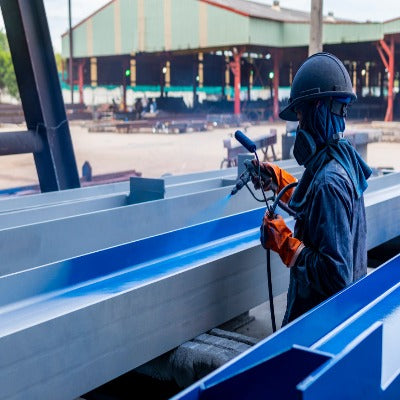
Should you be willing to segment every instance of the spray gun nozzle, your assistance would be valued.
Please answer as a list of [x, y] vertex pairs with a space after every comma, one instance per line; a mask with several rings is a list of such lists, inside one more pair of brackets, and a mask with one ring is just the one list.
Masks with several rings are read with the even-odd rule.
[[246, 169], [240, 176], [236, 182], [235, 186], [234, 187], [231, 192], [231, 195], [234, 195], [240, 190], [250, 181], [251, 177], [251, 176], [250, 172]]

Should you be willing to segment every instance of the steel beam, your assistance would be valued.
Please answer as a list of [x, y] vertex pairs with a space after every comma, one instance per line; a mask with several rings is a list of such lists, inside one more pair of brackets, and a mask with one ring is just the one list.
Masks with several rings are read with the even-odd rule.
[[[97, 196], [85, 197], [69, 200], [65, 200], [47, 205], [43, 204], [40, 206], [9, 211], [0, 213], [0, 229], [4, 229], [14, 227], [49, 221], [91, 213], [98, 211], [104, 211], [118, 207], [128, 206], [130, 202], [127, 190], [109, 194], [98, 194]], [[225, 187], [233, 185], [234, 180], [229, 180], [217, 178], [196, 182], [190, 182], [173, 185], [166, 187], [165, 198], [171, 198]], [[122, 188], [126, 189], [126, 185], [118, 185]]]
[[[129, 180], [123, 182], [111, 183], [91, 186], [57, 192], [43, 193], [26, 196], [18, 196], [8, 197], [0, 199], [0, 213], [32, 208], [45, 207], [64, 202], [74, 201], [78, 201], [95, 197], [109, 196], [115, 194], [129, 193]], [[179, 175], [174, 175], [162, 177], [167, 188], [171, 187], [171, 196], [177, 195], [177, 191], [171, 186], [181, 187], [186, 183], [193, 186], [193, 191], [201, 191], [201, 182], [213, 179], [233, 179], [237, 174], [237, 167], [210, 171]], [[195, 188], [196, 182], [200, 183], [199, 188]], [[170, 191], [167, 190], [166, 196], [169, 196]]]
[[[265, 300], [265, 282], [258, 277], [265, 275], [265, 253], [259, 245], [258, 230], [253, 228], [262, 217], [263, 209], [253, 211], [155, 236], [80, 257], [6, 276], [0, 282], [0, 350], [2, 354], [0, 362], [0, 398], [50, 398], [57, 392], [57, 399], [73, 399], [177, 346], [202, 332], [230, 319]], [[286, 280], [277, 279], [286, 269], [274, 270], [276, 290], [282, 291]]]
[[34, 132], [41, 137], [43, 146], [41, 150], [34, 153], [34, 157], [40, 185], [42, 192], [79, 187], [80, 183], [67, 119], [47, 22], [43, 0], [0, 0], [1, 8], [13, 62], [23, 109], [28, 130]]
[[[229, 198], [231, 186], [155, 201], [98, 211], [51, 220], [41, 220], [40, 215], [26, 218], [36, 218], [37, 222], [27, 225], [0, 229], [0, 253], [2, 261], [0, 268], [0, 275], [19, 271], [58, 260], [72, 257], [171, 230], [261, 207], [263, 203], [257, 203], [246, 190], [242, 190], [236, 195]], [[400, 212], [391, 212], [391, 218], [387, 219], [385, 214], [391, 209], [396, 210], [400, 201], [400, 187], [392, 185], [394, 177], [388, 175], [379, 180], [368, 189], [365, 196], [368, 230], [368, 244], [371, 248], [398, 235], [398, 226], [400, 226]], [[384, 219], [387, 224], [381, 224]]]
[[[108, 196], [115, 194], [129, 193], [129, 181], [90, 186], [77, 189], [73, 189], [57, 192], [43, 193], [26, 196], [16, 196], [0, 198], [0, 213], [32, 208], [53, 206], [58, 203], [73, 201], [79, 201], [96, 197]], [[209, 171], [178, 175], [173, 175], [163, 176], [166, 188], [166, 197], [176, 196], [209, 189], [227, 185], [229, 184], [228, 179], [233, 181], [239, 172], [237, 167], [231, 168], [221, 169]], [[295, 160], [284, 160], [277, 163], [277, 164], [299, 178], [302, 174], [303, 168], [298, 166]], [[218, 179], [223, 180], [228, 180], [222, 184], [218, 184]], [[213, 179], [214, 183], [208, 183]]]
[[[250, 195], [234, 196], [226, 203], [229, 187], [211, 191], [151, 202], [33, 225], [0, 231], [2, 266], [0, 285], [0, 342], [1, 360], [0, 397], [5, 398], [18, 394], [26, 398], [49, 397], [51, 393], [60, 392], [60, 398], [72, 399], [160, 355], [197, 335], [250, 309], [266, 300], [265, 252], [259, 244], [259, 226], [265, 207], [254, 208], [254, 201]], [[400, 185], [384, 189], [377, 186], [370, 200], [366, 197], [367, 209], [379, 203], [387, 211], [386, 201], [400, 200]], [[287, 289], [288, 272], [274, 252], [272, 260], [275, 296]], [[244, 212], [232, 215], [233, 208], [245, 208]], [[293, 218], [287, 218], [288, 227], [293, 227]], [[31, 367], [40, 364], [47, 368]]]
[[[185, 400], [229, 398], [233, 400], [247, 398], [299, 398], [312, 400], [321, 399], [333, 400], [346, 399], [384, 400], [397, 398], [400, 388], [400, 348], [398, 340], [400, 305], [400, 254], [365, 277], [329, 299], [294, 321], [275, 334], [258, 343], [252, 348], [175, 396], [173, 400]], [[283, 375], [286, 384], [280, 383]]]
[[[60, 192], [55, 192], [31, 196], [22, 197], [18, 197], [13, 201], [0, 202], [0, 221], [0, 229], [3, 229], [58, 219], [129, 205], [130, 203], [126, 181], [117, 184], [100, 186]], [[183, 179], [181, 184], [176, 179], [172, 180], [173, 184], [165, 187], [165, 198], [169, 198], [187, 195], [225, 187], [232, 187], [236, 181], [236, 175], [229, 176], [224, 174], [225, 178], [213, 178], [190, 181]], [[297, 172], [293, 171], [294, 175], [300, 177], [303, 171]]]

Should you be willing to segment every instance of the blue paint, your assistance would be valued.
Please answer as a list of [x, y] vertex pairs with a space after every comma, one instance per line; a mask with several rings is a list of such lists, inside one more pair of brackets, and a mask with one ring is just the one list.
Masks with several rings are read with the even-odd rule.
[[231, 197], [230, 193], [225, 196], [214, 203], [208, 206], [194, 215], [188, 222], [190, 224], [197, 224], [203, 221], [208, 221], [214, 219], [220, 218], [222, 217]]
[[[397, 398], [400, 391], [400, 347], [398, 336], [400, 329], [400, 254], [367, 276], [331, 298], [258, 344], [251, 349], [175, 396], [174, 400], [188, 399], [253, 398], [300, 398], [309, 400], [326, 399], [358, 399], [369, 400]], [[325, 355], [326, 359], [319, 365], [307, 372], [299, 382], [293, 382], [290, 375], [294, 372], [305, 372], [303, 365], [317, 355]], [[301, 362], [289, 362], [277, 363], [277, 361], [289, 351], [300, 346], [305, 349], [304, 358]], [[271, 386], [268, 379], [269, 373], [283, 376], [281, 394], [270, 391]], [[256, 388], [250, 397], [245, 394], [245, 388], [252, 388], [253, 384]], [[258, 374], [261, 366], [264, 370], [262, 377]], [[217, 391], [218, 387], [218, 396], [213, 396]], [[235, 396], [241, 392], [243, 396]]]
[[38, 324], [42, 318], [55, 317], [65, 312], [70, 307], [83, 307], [126, 291], [158, 280], [166, 276], [205, 262], [217, 259], [225, 252], [239, 251], [258, 245], [258, 224], [262, 210], [253, 210], [247, 212], [157, 235], [64, 261], [51, 264], [20, 273], [0, 278], [0, 335], [9, 333], [31, 324]]

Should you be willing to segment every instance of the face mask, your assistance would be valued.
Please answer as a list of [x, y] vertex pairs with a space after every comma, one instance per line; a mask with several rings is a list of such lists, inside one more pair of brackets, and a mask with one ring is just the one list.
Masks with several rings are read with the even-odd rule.
[[313, 156], [316, 152], [317, 149], [316, 144], [312, 136], [307, 132], [302, 129], [298, 129], [296, 135], [293, 151], [294, 156], [299, 165], [305, 165]]

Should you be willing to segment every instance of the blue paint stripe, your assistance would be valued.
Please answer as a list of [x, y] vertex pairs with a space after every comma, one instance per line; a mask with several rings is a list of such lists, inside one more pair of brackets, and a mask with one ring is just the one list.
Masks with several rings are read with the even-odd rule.
[[[0, 336], [8, 334], [69, 312], [107, 299], [124, 292], [150, 283], [191, 267], [220, 258], [222, 253], [231, 254], [259, 245], [259, 233], [258, 228], [235, 232], [241, 228], [247, 228], [251, 225], [247, 222], [258, 214], [251, 212], [250, 218], [245, 221], [245, 215], [237, 215], [227, 219], [238, 223], [234, 225], [228, 224], [219, 230], [219, 220], [168, 233], [88, 255], [79, 257], [79, 263], [74, 259], [50, 265], [49, 268], [64, 267], [72, 273], [76, 268], [83, 267], [88, 268], [86, 272], [78, 271], [83, 279], [79, 281], [75, 279], [75, 286], [71, 286], [72, 280], [65, 279], [63, 270], [40, 296], [33, 297], [22, 302], [0, 308]], [[112, 259], [123, 251], [124, 262], [129, 259], [129, 254], [134, 258], [135, 254], [129, 252], [131, 246], [139, 243], [163, 239], [170, 237], [182, 239], [188, 231], [197, 234], [203, 231], [203, 236], [199, 235], [191, 241], [190, 236], [186, 237], [186, 248], [182, 250], [182, 242], [171, 241], [168, 246], [164, 240], [164, 248], [156, 250], [142, 258], [142, 262], [133, 261], [132, 265], [126, 266], [122, 271], [119, 257]], [[210, 235], [204, 235], [206, 227], [213, 227], [211, 236], [215, 240], [204, 242], [204, 238]], [[115, 267], [114, 275], [110, 275], [111, 267]], [[194, 242], [196, 246], [189, 247], [190, 242]], [[99, 271], [107, 271], [107, 274], [99, 274]], [[88, 280], [88, 276], [92, 276], [95, 280]], [[99, 253], [107, 256], [99, 258]]]

